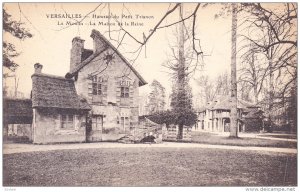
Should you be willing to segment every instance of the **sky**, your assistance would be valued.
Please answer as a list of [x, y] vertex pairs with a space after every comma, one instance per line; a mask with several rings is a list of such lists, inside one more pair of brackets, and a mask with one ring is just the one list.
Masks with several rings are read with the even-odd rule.
[[[85, 48], [93, 49], [92, 40], [90, 36], [92, 29], [98, 30], [108, 39], [112, 38], [111, 43], [116, 46], [122, 38], [122, 33], [119, 33], [119, 28], [116, 21], [123, 23], [123, 28], [139, 40], [142, 41], [143, 35], [147, 36], [154, 27], [169, 9], [175, 6], [175, 4], [165, 3], [124, 3], [111, 3], [109, 4], [91, 3], [5, 3], [4, 7], [14, 20], [24, 22], [24, 25], [34, 36], [23, 41], [14, 38], [9, 34], [3, 32], [3, 39], [13, 43], [21, 54], [14, 61], [20, 65], [16, 73], [19, 80], [18, 90], [25, 93], [25, 95], [29, 95], [32, 86], [31, 77], [34, 71], [33, 65], [40, 62], [43, 66], [43, 72], [45, 73], [63, 76], [69, 71], [71, 41], [75, 36], [79, 36], [85, 40]], [[213, 78], [222, 73], [229, 72], [230, 63], [231, 33], [230, 34], [231, 21], [230, 17], [215, 19], [215, 14], [219, 13], [220, 9], [220, 4], [213, 4], [204, 8], [200, 8], [197, 13], [196, 28], [196, 37], [201, 40], [201, 46], [204, 53], [204, 69], [194, 74], [193, 78], [197, 78], [201, 75], [208, 75]], [[169, 44], [177, 39], [173, 35], [174, 27], [168, 27], [156, 31], [147, 44], [142, 50], [139, 55], [130, 53], [135, 51], [141, 46], [126, 35], [118, 49], [139, 72], [149, 84], [155, 79], [159, 81], [166, 88], [167, 92], [171, 92], [171, 83], [167, 68], [161, 66], [169, 59], [170, 48]], [[161, 26], [169, 24], [178, 20], [179, 16], [179, 12], [177, 10], [168, 16]], [[193, 3], [184, 3], [184, 15], [189, 15], [197, 5]], [[82, 25], [67, 25], [76, 21], [73, 19], [59, 18], [67, 13], [82, 21]], [[198, 88], [192, 78], [191, 82], [193, 93], [197, 93]], [[149, 86], [140, 87], [140, 94], [149, 92]], [[109, 15], [109, 12], [116, 17], [109, 20], [101, 17]], [[7, 85], [14, 86], [13, 82], [13, 78], [7, 79]], [[110, 27], [111, 34], [108, 33], [109, 29], [107, 22], [112, 24]], [[133, 21], [136, 25], [131, 25]]]

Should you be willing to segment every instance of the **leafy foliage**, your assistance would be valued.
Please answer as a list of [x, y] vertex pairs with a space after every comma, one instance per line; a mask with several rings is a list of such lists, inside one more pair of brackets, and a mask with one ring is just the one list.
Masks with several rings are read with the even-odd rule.
[[161, 83], [154, 79], [150, 86], [152, 91], [151, 92], [148, 97], [149, 98], [149, 102], [148, 106], [150, 114], [160, 111], [163, 111], [166, 103], [165, 102], [165, 89], [161, 84]]
[[173, 110], [177, 110], [181, 111], [190, 110], [192, 109], [192, 90], [190, 86], [189, 87], [188, 82], [184, 82], [185, 86], [184, 86], [183, 90], [179, 88], [177, 84], [174, 84], [173, 86], [171, 96], [170, 94], [171, 100], [171, 104], [170, 104]]
[[157, 112], [148, 116], [149, 119], [154, 122], [159, 124], [163, 124], [164, 123], [168, 125], [173, 124], [182, 124], [187, 126], [191, 126], [195, 124], [197, 120], [197, 116], [195, 112], [192, 110], [188, 110], [184, 111], [184, 113], [181, 111], [169, 110], [165, 110], [167, 111], [163, 111]]
[[172, 123], [175, 124], [179, 125], [179, 126], [181, 130], [183, 125], [190, 126], [194, 125], [196, 123], [197, 117], [196, 113], [193, 111], [192, 100], [192, 90], [190, 86], [189, 86], [187, 82], [185, 82], [185, 84], [184, 89], [181, 89], [176, 86], [173, 86], [173, 89], [171, 95], [171, 106], [172, 108], [171, 115], [173, 119]]
[[[12, 20], [10, 15], [7, 13], [5, 9], [3, 9], [3, 29], [4, 31], [21, 40], [32, 37], [32, 34], [26, 29], [23, 26], [24, 23]], [[9, 42], [3, 41], [3, 66], [7, 68], [12, 71], [16, 71], [15, 70], [19, 65], [13, 61], [13, 58], [18, 56], [19, 54], [16, 50], [15, 46]]]

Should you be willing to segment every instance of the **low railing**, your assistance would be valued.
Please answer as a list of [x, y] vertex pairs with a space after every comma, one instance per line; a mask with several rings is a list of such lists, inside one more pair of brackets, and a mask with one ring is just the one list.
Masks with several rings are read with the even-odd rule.
[[135, 140], [140, 140], [145, 137], [151, 135], [152, 135], [156, 138], [158, 138], [161, 133], [162, 127], [163, 126], [152, 121], [147, 118], [145, 118], [145, 120], [141, 123], [138, 125], [140, 126], [135, 129], [135, 133], [134, 136]]

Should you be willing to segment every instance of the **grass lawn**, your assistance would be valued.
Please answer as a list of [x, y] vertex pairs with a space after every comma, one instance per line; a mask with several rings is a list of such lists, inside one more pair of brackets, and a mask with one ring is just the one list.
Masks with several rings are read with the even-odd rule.
[[297, 139], [297, 135], [280, 135], [274, 134], [276, 135], [269, 134], [267, 135], [259, 135], [257, 136], [270, 137], [276, 138], [289, 139]]
[[260, 137], [254, 138], [245, 138], [247, 137], [240, 138], [242, 137], [236, 138], [230, 138], [226, 136], [221, 136], [217, 134], [205, 132], [192, 132], [192, 142], [198, 143], [209, 144], [224, 145], [245, 146], [267, 147], [291, 148], [297, 148], [297, 142], [288, 141], [280, 140], [274, 140], [259, 138]]
[[142, 148], [122, 148], [90, 149], [62, 150], [43, 152], [37, 152], [3, 155], [3, 163], [4, 167], [3, 172], [4, 177], [3, 182], [3, 186], [284, 186], [297, 185], [297, 155], [263, 152], [211, 149], [189, 148]]

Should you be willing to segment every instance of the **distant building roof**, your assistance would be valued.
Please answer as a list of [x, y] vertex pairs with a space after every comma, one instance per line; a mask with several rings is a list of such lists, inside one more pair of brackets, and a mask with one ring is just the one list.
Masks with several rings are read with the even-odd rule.
[[11, 124], [21, 124], [26, 123], [31, 124], [32, 122], [33, 113], [32, 108], [32, 103], [30, 99], [21, 99], [9, 98], [5, 98], [3, 101], [4, 123]]
[[[147, 84], [147, 83], [143, 78], [133, 67], [115, 47], [98, 31], [96, 30], [92, 30], [92, 35], [95, 35], [100, 38], [106, 43], [108, 47], [112, 48], [115, 52], [123, 61], [133, 72], [139, 79], [140, 81], [139, 85], [141, 86]], [[67, 78], [71, 78], [72, 77], [81, 69], [88, 64], [95, 58], [106, 50], [106, 49], [100, 52], [93, 53], [93, 50], [91, 53], [91, 50], [84, 49], [82, 60], [83, 61], [72, 70], [68, 73], [66, 75]]]
[[91, 109], [86, 100], [79, 97], [76, 92], [74, 81], [70, 79], [66, 79], [62, 77], [51, 75], [40, 73], [34, 73], [32, 76], [32, 83], [33, 81], [32, 90], [32, 107], [54, 108], [71, 109], [89, 110]]
[[201, 107], [195, 110], [198, 112], [203, 112], [207, 109], [205, 107]]
[[[230, 96], [223, 96], [218, 99], [210, 102], [206, 105], [206, 109], [210, 109], [211, 110], [216, 109], [231, 110], [232, 100]], [[253, 108], [258, 108], [254, 104], [240, 99], [238, 99], [237, 103], [237, 107], [238, 109]]]

